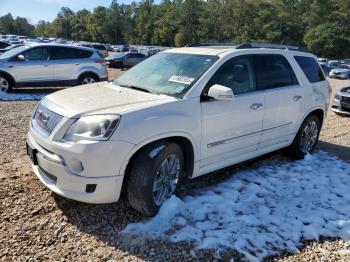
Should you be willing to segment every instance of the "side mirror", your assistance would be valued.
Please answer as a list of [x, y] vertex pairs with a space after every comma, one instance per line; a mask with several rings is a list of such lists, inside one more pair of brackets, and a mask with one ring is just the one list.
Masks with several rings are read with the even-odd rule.
[[24, 55], [18, 55], [17, 57], [19, 61], [25, 61], [26, 59]]
[[216, 100], [231, 101], [234, 99], [234, 95], [232, 89], [218, 84], [213, 84], [215, 85], [211, 86], [208, 92], [208, 96], [213, 98]]

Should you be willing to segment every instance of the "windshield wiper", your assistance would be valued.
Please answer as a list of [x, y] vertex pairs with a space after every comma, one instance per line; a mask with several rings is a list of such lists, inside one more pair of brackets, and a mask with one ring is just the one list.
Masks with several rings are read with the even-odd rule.
[[152, 94], [154, 93], [149, 90], [141, 87], [140, 87], [132, 85], [119, 85], [119, 86], [128, 88], [133, 89], [140, 91], [146, 92], [148, 93], [152, 93]]

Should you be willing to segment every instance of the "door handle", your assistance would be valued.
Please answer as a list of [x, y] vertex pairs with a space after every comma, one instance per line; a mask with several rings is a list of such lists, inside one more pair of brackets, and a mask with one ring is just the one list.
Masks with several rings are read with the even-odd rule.
[[7, 67], [12, 68], [15, 66], [10, 65]]
[[44, 64], [44, 67], [50, 66], [48, 64]]
[[77, 65], [81, 65], [78, 63], [74, 64]]
[[253, 110], [257, 110], [263, 107], [263, 104], [261, 103], [255, 103], [253, 104], [249, 107]]
[[297, 95], [293, 97], [293, 101], [297, 102], [298, 101], [303, 98], [301, 97], [303, 96]]

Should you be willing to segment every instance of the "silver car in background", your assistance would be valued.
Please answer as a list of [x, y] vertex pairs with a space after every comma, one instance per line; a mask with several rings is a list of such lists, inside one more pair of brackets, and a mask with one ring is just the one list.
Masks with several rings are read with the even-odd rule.
[[107, 80], [108, 76], [104, 60], [96, 50], [89, 48], [57, 44], [36, 44], [32, 45], [21, 46], [10, 50], [0, 55], [0, 92], [9, 92], [14, 87], [29, 86], [33, 87], [38, 86], [51, 86], [78, 85], [92, 83]]
[[350, 116], [350, 87], [348, 86], [349, 87], [345, 87], [338, 91], [335, 96], [333, 102], [331, 109], [336, 113], [340, 115], [345, 115]]
[[350, 79], [350, 67], [349, 65], [341, 64], [336, 67], [329, 72], [329, 76], [330, 78], [345, 79]]
[[87, 47], [94, 49], [98, 51], [98, 53], [100, 53], [102, 57], [107, 57], [108, 55], [108, 51], [105, 46], [106, 45], [95, 43], [85, 43], [80, 46]]

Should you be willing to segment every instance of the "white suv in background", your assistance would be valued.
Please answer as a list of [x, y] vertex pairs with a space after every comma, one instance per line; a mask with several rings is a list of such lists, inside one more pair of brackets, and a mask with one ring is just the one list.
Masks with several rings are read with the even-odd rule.
[[34, 112], [27, 141], [27, 150], [38, 178], [51, 190], [65, 197], [89, 203], [105, 203], [118, 201], [121, 191], [125, 188], [131, 206], [146, 215], [155, 215], [163, 202], [172, 195], [183, 178], [194, 178], [225, 167], [286, 147], [295, 157], [300, 158], [314, 149], [326, 114], [329, 95], [329, 85], [314, 55], [290, 46], [245, 44], [240, 46], [208, 46], [188, 47], [168, 50], [151, 57], [126, 72], [112, 83], [96, 83], [54, 93], [44, 98]]
[[22, 46], [12, 49], [0, 55], [0, 92], [9, 92], [14, 87], [29, 86], [33, 87], [38, 86], [57, 86], [84, 84], [107, 80], [107, 72], [104, 60], [96, 50], [89, 48], [58, 44], [35, 44]]

